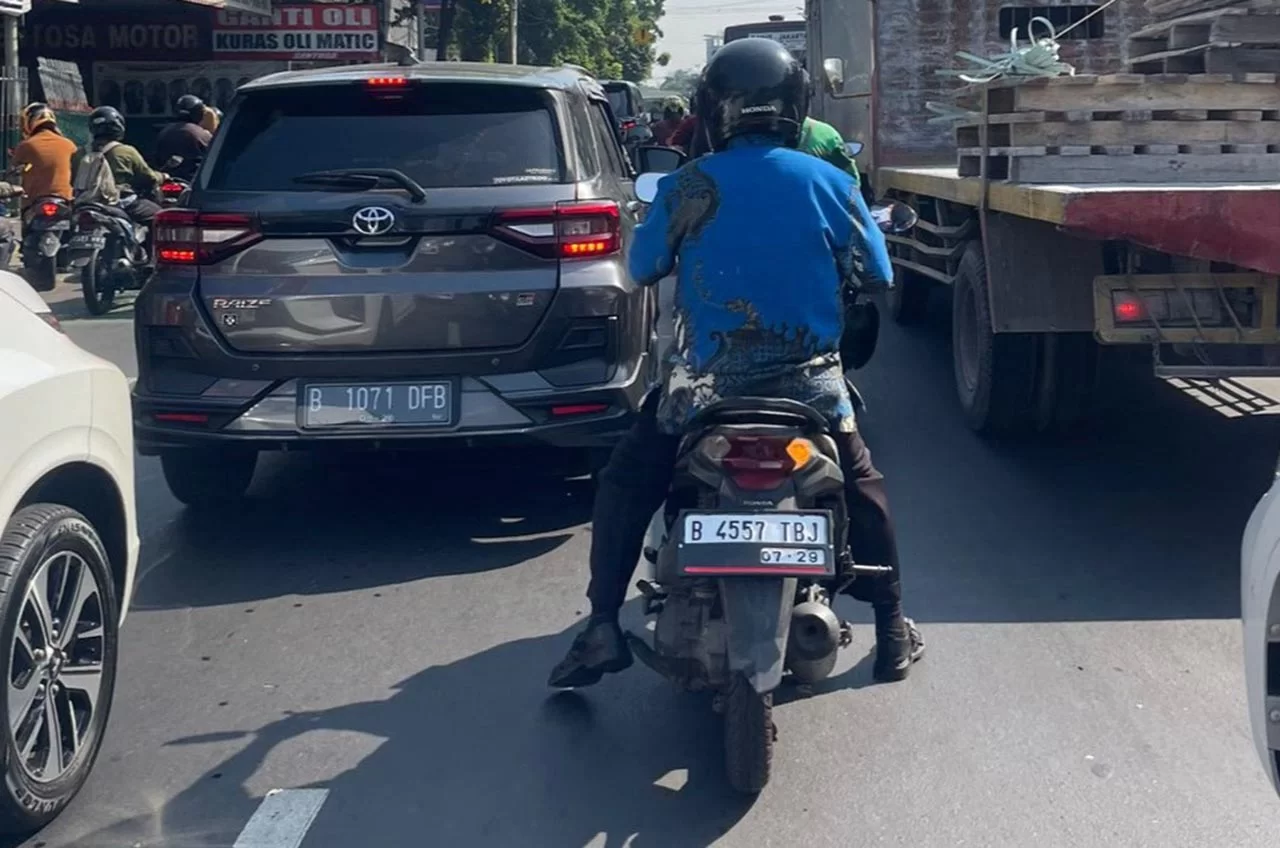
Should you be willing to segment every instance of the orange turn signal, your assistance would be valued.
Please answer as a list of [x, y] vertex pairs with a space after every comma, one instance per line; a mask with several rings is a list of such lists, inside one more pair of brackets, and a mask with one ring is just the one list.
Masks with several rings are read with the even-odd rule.
[[794, 468], [800, 468], [806, 465], [812, 457], [815, 450], [813, 443], [806, 439], [796, 438], [788, 443], [785, 450], [794, 463]]

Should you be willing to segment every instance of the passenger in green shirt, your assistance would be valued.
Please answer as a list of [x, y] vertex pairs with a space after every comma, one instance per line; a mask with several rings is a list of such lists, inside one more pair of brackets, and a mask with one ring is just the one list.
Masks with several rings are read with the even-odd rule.
[[860, 186], [860, 175], [855, 161], [848, 153], [844, 139], [838, 131], [831, 125], [807, 116], [804, 122], [798, 147], [801, 151], [817, 156], [851, 175]]

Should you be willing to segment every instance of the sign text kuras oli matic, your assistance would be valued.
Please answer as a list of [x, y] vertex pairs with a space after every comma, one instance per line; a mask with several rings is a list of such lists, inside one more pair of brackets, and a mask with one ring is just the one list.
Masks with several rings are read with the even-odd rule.
[[219, 58], [362, 58], [376, 55], [378, 48], [378, 23], [376, 7], [370, 6], [317, 6], [277, 6], [270, 17], [220, 10], [217, 15], [213, 37], [213, 53]]

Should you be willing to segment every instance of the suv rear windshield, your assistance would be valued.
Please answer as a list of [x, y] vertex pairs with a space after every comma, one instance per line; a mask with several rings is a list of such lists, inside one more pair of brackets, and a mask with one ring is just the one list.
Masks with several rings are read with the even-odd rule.
[[628, 87], [622, 85], [615, 87], [605, 86], [605, 92], [613, 112], [618, 118], [631, 117], [634, 113], [630, 101], [630, 93]]
[[540, 89], [500, 85], [429, 83], [412, 85], [404, 91], [368, 90], [362, 85], [332, 85], [250, 92], [228, 121], [217, 157], [206, 183], [208, 189], [240, 191], [302, 191], [316, 188], [293, 181], [294, 176], [333, 169], [395, 168], [427, 188], [461, 187], [564, 182], [563, 160], [548, 93]]

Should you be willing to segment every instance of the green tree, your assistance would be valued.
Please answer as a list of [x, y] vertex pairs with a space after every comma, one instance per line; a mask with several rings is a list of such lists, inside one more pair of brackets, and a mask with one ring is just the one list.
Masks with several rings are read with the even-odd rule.
[[678, 93], [687, 97], [692, 95], [699, 76], [699, 71], [695, 69], [680, 69], [673, 72], [663, 80], [659, 87], [663, 90]]
[[[622, 78], [639, 82], [649, 76], [658, 57], [654, 46], [662, 31], [656, 25], [663, 12], [663, 0], [520, 0], [517, 49], [519, 63], [543, 65], [578, 64], [600, 78]], [[441, 22], [441, 42], [455, 44], [459, 57], [467, 61], [510, 61], [510, 0], [446, 0]]]

